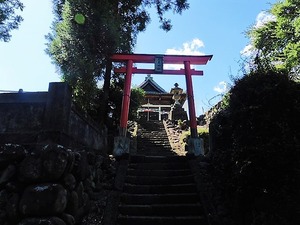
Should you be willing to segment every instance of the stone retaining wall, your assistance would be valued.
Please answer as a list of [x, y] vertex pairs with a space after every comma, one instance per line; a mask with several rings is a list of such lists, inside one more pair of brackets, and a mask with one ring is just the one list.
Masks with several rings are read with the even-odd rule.
[[59, 225], [70, 225], [79, 224], [82, 219], [90, 210], [92, 206], [92, 200], [95, 196], [95, 193], [101, 191], [105, 177], [104, 169], [108, 167], [107, 163], [107, 159], [96, 151], [86, 151], [82, 150], [76, 151], [65, 148], [63, 146], [51, 144], [37, 149], [26, 149], [19, 145], [8, 144], [0, 146], [0, 225], [29, 225], [36, 224]]
[[107, 129], [96, 124], [86, 115], [78, 111], [72, 101], [72, 93], [70, 87], [65, 83], [55, 82], [49, 84], [49, 88], [48, 92], [36, 92], [8, 93], [0, 94], [0, 144], [13, 143], [28, 146], [51, 143], [55, 143], [74, 148], [80, 147], [96, 149], [102, 152], [107, 152]]

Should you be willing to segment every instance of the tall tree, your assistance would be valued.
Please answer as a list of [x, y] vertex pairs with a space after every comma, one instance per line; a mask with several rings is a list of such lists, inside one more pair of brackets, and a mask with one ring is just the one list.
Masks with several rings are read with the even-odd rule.
[[11, 36], [10, 32], [14, 29], [18, 28], [20, 23], [23, 19], [20, 15], [16, 15], [16, 11], [19, 10], [23, 11], [24, 5], [18, 0], [0, 0], [0, 41], [8, 42], [10, 40]]
[[261, 63], [271, 65], [265, 62], [271, 62], [274, 67], [281, 70], [285, 70], [293, 76], [299, 76], [300, 72], [300, 0], [283, 0], [285, 1], [280, 1], [271, 7], [270, 12], [276, 18], [266, 23], [262, 26], [258, 27], [253, 27], [248, 33], [251, 39], [253, 45], [258, 51], [257, 59], [256, 63]]
[[[86, 111], [94, 110], [96, 104], [94, 100], [99, 93], [97, 82], [105, 77], [105, 88], [109, 86], [111, 74], [109, 58], [114, 53], [131, 53], [136, 41], [138, 33], [145, 30], [147, 25], [150, 20], [150, 16], [147, 10], [148, 7], [155, 6], [160, 20], [162, 29], [168, 31], [171, 27], [171, 21], [164, 18], [165, 13], [170, 10], [179, 13], [188, 8], [187, 0], [83, 0], [53, 0], [55, 19], [52, 28], [52, 33], [48, 35], [48, 44], [47, 51], [61, 72], [63, 80], [69, 82], [75, 91], [75, 98]], [[105, 97], [109, 91], [104, 90]], [[109, 68], [106, 72], [104, 68]]]

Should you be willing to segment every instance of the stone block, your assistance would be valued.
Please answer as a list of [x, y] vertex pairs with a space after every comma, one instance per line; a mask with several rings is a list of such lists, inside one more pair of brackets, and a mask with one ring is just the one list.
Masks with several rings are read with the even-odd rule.
[[41, 158], [35, 155], [29, 155], [20, 163], [19, 168], [19, 180], [26, 183], [31, 182], [35, 182], [41, 180], [43, 176], [42, 167], [42, 163]]
[[114, 138], [114, 148], [113, 152], [114, 156], [119, 157], [124, 155], [129, 154], [130, 144], [130, 139], [126, 137], [120, 136]]
[[64, 174], [65, 170], [67, 167], [69, 157], [68, 154], [67, 150], [62, 146], [58, 145], [46, 145], [43, 149], [41, 157], [43, 162], [43, 171], [47, 179], [52, 180], [58, 179]]
[[56, 215], [61, 213], [65, 210], [67, 203], [67, 193], [66, 189], [64, 189], [62, 185], [58, 184], [52, 184], [46, 183], [44, 184], [32, 185], [27, 187], [22, 195], [19, 206], [20, 211], [23, 215], [30, 216], [47, 216]]
[[188, 141], [188, 154], [191, 155], [199, 156], [204, 154], [204, 150], [203, 139], [201, 138], [189, 138]]
[[25, 158], [27, 152], [26, 151], [22, 146], [15, 144], [7, 144], [0, 146], [0, 168], [4, 168], [10, 164], [14, 162], [19, 162]]
[[27, 218], [21, 221], [18, 225], [66, 225], [66, 223], [61, 219], [57, 217], [51, 217], [47, 218]]

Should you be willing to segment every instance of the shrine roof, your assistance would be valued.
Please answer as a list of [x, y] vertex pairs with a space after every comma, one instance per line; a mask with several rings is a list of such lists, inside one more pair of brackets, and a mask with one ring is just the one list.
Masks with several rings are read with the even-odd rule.
[[168, 94], [165, 90], [156, 83], [151, 76], [152, 75], [147, 75], [147, 77], [145, 79], [138, 87], [143, 89], [146, 93], [147, 94]]

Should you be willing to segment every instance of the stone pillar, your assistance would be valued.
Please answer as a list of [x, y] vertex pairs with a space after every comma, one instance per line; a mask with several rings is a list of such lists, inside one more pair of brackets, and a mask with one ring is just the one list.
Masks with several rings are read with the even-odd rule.
[[161, 121], [161, 107], [159, 105], [159, 121]]
[[68, 124], [71, 110], [72, 96], [72, 92], [70, 87], [67, 83], [59, 82], [51, 82], [49, 86], [46, 105], [45, 109], [44, 122], [44, 129], [43, 133], [39, 137], [39, 142], [44, 142], [42, 143], [48, 142], [52, 143], [52, 142], [60, 144], [66, 144], [64, 137], [68, 132]]

